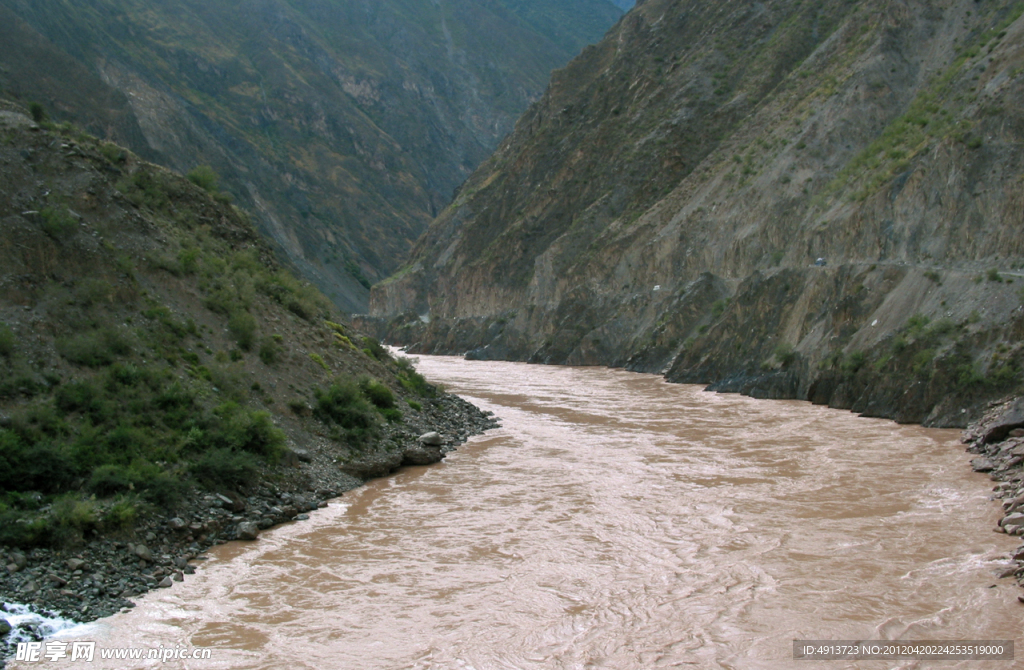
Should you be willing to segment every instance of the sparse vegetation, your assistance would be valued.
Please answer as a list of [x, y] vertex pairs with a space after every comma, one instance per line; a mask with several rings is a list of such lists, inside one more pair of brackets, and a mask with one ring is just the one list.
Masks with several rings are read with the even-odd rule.
[[111, 326], [99, 329], [85, 332], [58, 339], [56, 343], [58, 352], [70, 362], [79, 365], [96, 368], [110, 365], [120, 357], [126, 356], [132, 351], [126, 333]]
[[242, 351], [250, 351], [253, 347], [256, 341], [257, 324], [255, 319], [250, 313], [240, 310], [234, 312], [229, 319], [228, 324], [228, 328], [232, 336]]
[[218, 184], [220, 178], [210, 165], [202, 165], [194, 168], [187, 173], [188, 180], [213, 195], [219, 192]]
[[334, 436], [338, 439], [346, 441], [352, 447], [363, 447], [377, 434], [378, 420], [373, 407], [363, 394], [357, 384], [351, 380], [338, 380], [325, 390], [317, 389], [315, 393], [316, 401], [314, 415], [325, 423], [336, 427], [340, 431]]
[[33, 101], [29, 103], [29, 111], [32, 118], [38, 125], [48, 121], [48, 116], [42, 104]]
[[263, 338], [259, 351], [259, 357], [262, 362], [267, 365], [274, 365], [280, 361], [284, 350], [281, 345], [280, 340], [276, 337], [272, 336]]
[[5, 323], [0, 323], [0, 356], [9, 358], [14, 352], [16, 344], [16, 338], [14, 333]]
[[77, 230], [78, 224], [67, 209], [68, 208], [50, 206], [43, 209], [39, 214], [43, 231], [52, 238], [57, 241], [61, 241], [73, 235]]

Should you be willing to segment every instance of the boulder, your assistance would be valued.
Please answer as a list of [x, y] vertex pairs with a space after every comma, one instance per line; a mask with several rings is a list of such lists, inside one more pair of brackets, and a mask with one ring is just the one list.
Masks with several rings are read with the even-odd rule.
[[402, 466], [417, 466], [434, 464], [441, 461], [445, 457], [439, 446], [421, 444], [416, 444], [405, 449], [403, 453], [402, 462]]
[[12, 628], [8, 621], [6, 619], [0, 618], [0, 638], [7, 636], [11, 632]]
[[986, 426], [982, 438], [982, 443], [987, 444], [1000, 441], [1008, 437], [1013, 430], [1024, 427], [1024, 397], [1009, 405], [1000, 416]]
[[403, 454], [398, 452], [390, 452], [382, 453], [378, 452], [340, 465], [340, 470], [344, 473], [363, 480], [386, 476], [402, 465]]
[[238, 539], [250, 541], [258, 539], [259, 529], [256, 523], [250, 522], [243, 522], [238, 525], [237, 535]]
[[148, 562], [154, 562], [154, 557], [150, 549], [146, 545], [142, 544], [137, 544], [139, 545], [135, 545], [134, 550], [135, 555], [142, 560]]
[[161, 588], [167, 588], [171, 587], [173, 583], [171, 577], [167, 576], [160, 581], [158, 585]]
[[429, 432], [420, 436], [418, 440], [421, 444], [431, 446], [440, 446], [444, 444], [444, 438], [437, 432]]
[[188, 523], [179, 517], [174, 517], [168, 521], [168, 527], [175, 531], [182, 531], [188, 528]]
[[1005, 527], [1012, 525], [1018, 525], [1016, 526], [1024, 525], [1024, 513], [1012, 513], [1003, 518], [1000, 522], [1000, 526]]
[[995, 464], [988, 458], [980, 457], [971, 460], [971, 465], [974, 471], [979, 472], [990, 472], [995, 469]]
[[66, 564], [69, 570], [74, 571], [82, 569], [85, 567], [86, 563], [84, 560], [77, 558], [72, 558], [67, 560]]

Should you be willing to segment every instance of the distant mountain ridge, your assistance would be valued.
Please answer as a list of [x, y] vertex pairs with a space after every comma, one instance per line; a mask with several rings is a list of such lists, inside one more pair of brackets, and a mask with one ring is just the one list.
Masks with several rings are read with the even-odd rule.
[[235, 199], [256, 213], [258, 225], [295, 266], [345, 310], [365, 310], [369, 284], [393, 271], [432, 217], [446, 205], [454, 190], [512, 127], [515, 119], [541, 92], [551, 70], [564, 64], [584, 45], [600, 38], [622, 13], [607, 0], [438, 0], [427, 2], [332, 0], [258, 0], [247, 3], [187, 0], [0, 0], [0, 32], [6, 45], [0, 56], [0, 91], [24, 101], [41, 101], [58, 120], [74, 120], [96, 134], [121, 142], [143, 156], [183, 172], [199, 164], [212, 164]]
[[1024, 3], [1003, 1], [713, 2], [706, 0], [646, 0], [553, 78], [546, 92], [418, 242], [410, 264], [372, 290], [371, 309], [389, 338], [421, 352], [470, 353], [471, 357], [621, 366], [762, 397], [805, 398], [874, 415], [939, 425], [963, 425], [988, 399], [1021, 388], [1024, 356], [1019, 336], [1024, 330], [1024, 154]]

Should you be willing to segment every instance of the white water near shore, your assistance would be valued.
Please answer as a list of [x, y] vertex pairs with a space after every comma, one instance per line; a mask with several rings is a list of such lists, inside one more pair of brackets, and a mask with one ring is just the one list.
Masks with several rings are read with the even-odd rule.
[[[212, 649], [211, 660], [137, 663], [123, 667], [381, 669], [615, 668], [626, 670], [666, 667], [792, 669], [792, 639], [1003, 639], [1019, 633], [1018, 586], [996, 578], [1016, 540], [991, 532], [999, 513], [987, 478], [971, 472], [957, 432], [904, 426], [794, 401], [760, 401], [669, 384], [654, 376], [591, 368], [560, 368], [421, 357], [421, 371], [501, 418], [503, 427], [470, 441], [437, 467], [409, 468], [346, 495], [304, 521], [265, 532], [258, 542], [220, 546], [187, 582], [141, 597], [138, 608], [100, 622], [88, 638], [107, 648], [185, 645]], [[800, 661], [799, 668], [1005, 668], [1007, 662]]]

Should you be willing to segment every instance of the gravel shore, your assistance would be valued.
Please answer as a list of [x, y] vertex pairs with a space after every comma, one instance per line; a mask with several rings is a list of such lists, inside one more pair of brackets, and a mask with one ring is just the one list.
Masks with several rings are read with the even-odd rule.
[[[971, 461], [974, 471], [989, 474], [995, 485], [992, 500], [1002, 500], [1003, 517], [993, 531], [1016, 536], [1024, 536], [1024, 431], [1024, 398], [1015, 398], [992, 404], [981, 419], [966, 430], [963, 439], [969, 452], [979, 456]], [[1014, 577], [1020, 585], [1024, 587], [1024, 543], [1012, 553], [1012, 564], [1001, 576], [1005, 578]], [[1019, 596], [1019, 600], [1024, 604], [1024, 596]]]
[[[5, 603], [17, 603], [49, 617], [57, 616], [80, 622], [92, 621], [135, 606], [131, 599], [155, 588], [169, 587], [193, 574], [206, 549], [230, 540], [254, 540], [261, 531], [283, 522], [308, 520], [307, 512], [326, 506], [329, 501], [375, 477], [385, 476], [404, 465], [422, 465], [437, 462], [471, 436], [497, 426], [497, 420], [457, 396], [444, 395], [423, 402], [423, 410], [400, 425], [388, 425], [374, 448], [345, 463], [335, 462], [327, 440], [288, 453], [285, 462], [244, 495], [233, 492], [214, 493], [195, 490], [190, 498], [171, 512], [153, 514], [137, 526], [131, 536], [92, 538], [80, 547], [63, 551], [41, 548], [24, 551], [0, 548], [0, 600]], [[10, 632], [4, 614], [22, 610], [13, 606], [0, 614], [0, 637]], [[43, 633], [30, 627], [19, 634], [38, 639]]]

